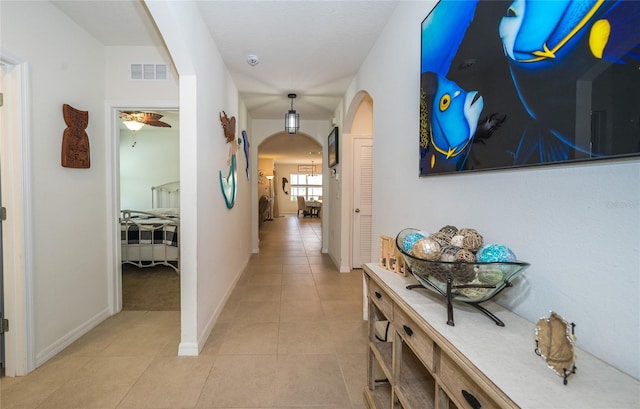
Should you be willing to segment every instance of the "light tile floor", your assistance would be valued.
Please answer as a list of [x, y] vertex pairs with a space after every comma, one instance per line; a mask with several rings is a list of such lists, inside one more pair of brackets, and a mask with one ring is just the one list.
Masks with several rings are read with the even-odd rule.
[[104, 409], [185, 408], [264, 408], [365, 409], [362, 392], [366, 384], [366, 324], [362, 319], [362, 272], [339, 273], [327, 256], [321, 253], [320, 224], [318, 219], [300, 218], [291, 215], [264, 223], [260, 231], [260, 253], [252, 256], [199, 357], [177, 357], [176, 353], [180, 335], [178, 311], [126, 311], [111, 317], [41, 367], [25, 377], [2, 378], [0, 392], [0, 408]]

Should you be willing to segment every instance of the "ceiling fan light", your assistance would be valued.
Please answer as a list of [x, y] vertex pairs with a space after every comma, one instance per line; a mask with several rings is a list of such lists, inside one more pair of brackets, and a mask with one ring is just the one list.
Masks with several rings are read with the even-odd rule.
[[127, 121], [123, 121], [124, 125], [131, 131], [136, 132], [134, 131], [138, 131], [146, 124], [143, 124], [143, 123], [131, 120]]

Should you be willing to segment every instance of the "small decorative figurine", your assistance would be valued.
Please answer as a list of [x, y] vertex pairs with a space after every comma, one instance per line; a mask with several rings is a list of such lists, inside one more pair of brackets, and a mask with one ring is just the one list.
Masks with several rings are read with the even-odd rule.
[[406, 269], [406, 263], [396, 246], [394, 238], [382, 235], [384, 236], [380, 236], [380, 250], [379, 265], [387, 270], [392, 271], [402, 276], [407, 276], [408, 272]]
[[544, 359], [550, 369], [563, 378], [563, 382], [566, 386], [568, 376], [576, 372], [575, 362], [576, 358], [574, 345], [575, 341], [574, 329], [575, 323], [568, 323], [565, 319], [555, 312], [551, 310], [549, 318], [541, 318], [536, 325], [536, 344], [535, 353]]
[[63, 167], [76, 168], [90, 168], [90, 148], [88, 135], [85, 130], [88, 125], [88, 111], [82, 111], [74, 108], [67, 104], [63, 104], [63, 114], [64, 120], [67, 126], [63, 133], [61, 157], [61, 164]]

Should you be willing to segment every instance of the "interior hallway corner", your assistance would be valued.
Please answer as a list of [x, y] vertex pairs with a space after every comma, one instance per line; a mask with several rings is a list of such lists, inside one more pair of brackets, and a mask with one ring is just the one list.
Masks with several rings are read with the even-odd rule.
[[45, 364], [25, 377], [3, 378], [0, 390], [0, 407], [4, 409], [17, 408], [59, 409], [156, 408], [272, 408], [303, 407], [346, 409], [364, 409], [363, 392], [366, 382], [367, 323], [362, 320], [362, 272], [339, 273], [327, 255], [321, 254], [320, 220], [287, 215], [264, 223], [260, 230], [260, 253], [253, 255], [233, 291], [200, 355], [196, 357], [177, 357], [176, 353], [180, 338], [180, 311], [123, 311], [102, 323]]

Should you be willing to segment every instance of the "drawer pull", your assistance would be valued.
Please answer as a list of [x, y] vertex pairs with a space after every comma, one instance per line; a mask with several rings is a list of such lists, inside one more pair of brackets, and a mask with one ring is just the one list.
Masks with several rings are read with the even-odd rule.
[[376, 297], [376, 298], [381, 299], [382, 297], [382, 295], [377, 291], [374, 292], [374, 293]]
[[411, 336], [413, 335], [413, 331], [409, 326], [405, 325], [403, 325], [403, 328], [404, 330], [407, 335]]
[[478, 409], [482, 408], [480, 403], [475, 396], [465, 390], [461, 390], [462, 394], [465, 399], [473, 409]]

